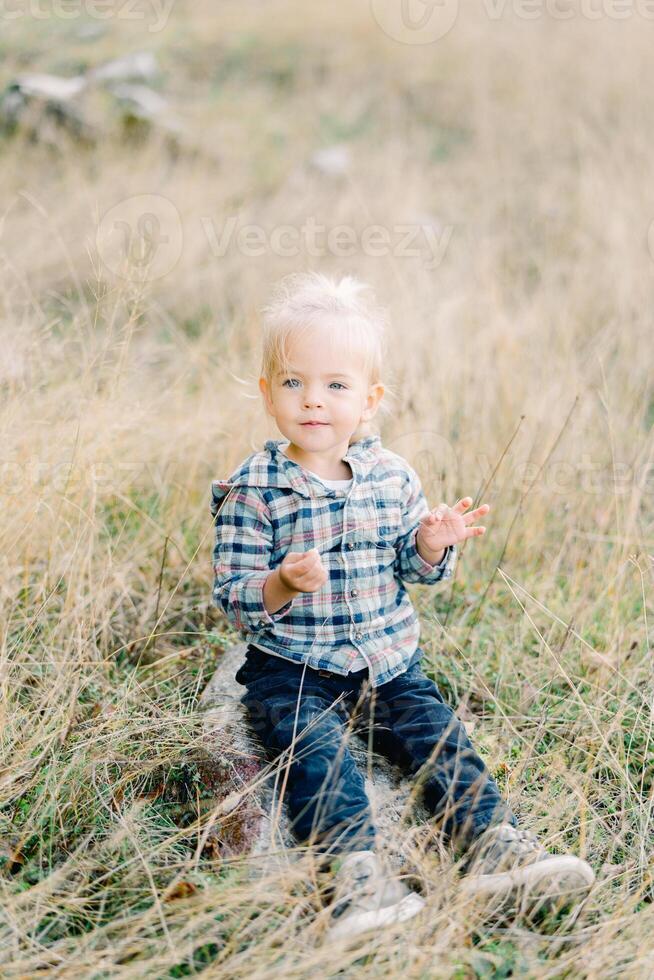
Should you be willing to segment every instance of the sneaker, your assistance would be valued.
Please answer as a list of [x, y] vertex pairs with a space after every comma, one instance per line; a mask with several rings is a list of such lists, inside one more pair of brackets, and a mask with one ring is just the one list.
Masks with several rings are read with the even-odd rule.
[[465, 856], [461, 872], [464, 877], [461, 886], [464, 894], [472, 898], [497, 898], [501, 904], [517, 905], [522, 910], [574, 903], [582, 899], [595, 880], [594, 872], [586, 861], [572, 855], [551, 855], [541, 844], [533, 832], [515, 827], [509, 823], [502, 823], [487, 829], [473, 841]]
[[369, 849], [351, 852], [334, 862], [334, 891], [330, 922], [326, 935], [327, 940], [348, 938], [366, 931], [409, 919], [421, 911], [425, 904], [424, 899], [416, 893], [409, 890], [405, 884], [390, 877], [383, 870], [377, 854]]

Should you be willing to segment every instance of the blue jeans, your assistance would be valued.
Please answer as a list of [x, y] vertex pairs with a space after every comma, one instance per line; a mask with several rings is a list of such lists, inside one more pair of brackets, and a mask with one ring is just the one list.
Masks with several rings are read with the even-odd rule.
[[374, 847], [376, 832], [362, 776], [347, 745], [350, 731], [371, 739], [372, 747], [398, 765], [405, 774], [419, 781], [423, 802], [453, 842], [464, 848], [486, 827], [503, 819], [517, 826], [516, 819], [468, 737], [463, 724], [445, 702], [435, 683], [424, 675], [420, 665], [421, 647], [416, 650], [407, 670], [374, 690], [368, 681], [368, 667], [345, 676], [297, 664], [248, 646], [245, 663], [236, 674], [236, 680], [247, 688], [241, 700], [247, 710], [250, 726], [273, 759], [285, 752], [281, 787], [286, 779], [284, 795], [295, 837], [329, 854]]

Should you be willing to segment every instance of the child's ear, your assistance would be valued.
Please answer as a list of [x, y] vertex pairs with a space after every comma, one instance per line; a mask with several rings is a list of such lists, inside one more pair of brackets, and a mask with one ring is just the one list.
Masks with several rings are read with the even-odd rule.
[[379, 382], [370, 386], [363, 415], [363, 419], [372, 419], [383, 396], [385, 389], [383, 384]]
[[269, 414], [272, 414], [272, 404], [270, 398], [270, 394], [268, 386], [265, 377], [260, 377], [258, 381], [258, 385], [260, 390], [263, 395], [266, 409]]

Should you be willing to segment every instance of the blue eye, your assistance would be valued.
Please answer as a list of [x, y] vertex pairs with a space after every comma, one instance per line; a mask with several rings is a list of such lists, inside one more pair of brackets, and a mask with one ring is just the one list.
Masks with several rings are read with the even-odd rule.
[[[282, 388], [297, 388], [302, 382], [295, 378], [285, 378], [282, 382]], [[346, 391], [348, 386], [343, 384], [339, 381], [331, 381], [329, 387], [339, 391]]]

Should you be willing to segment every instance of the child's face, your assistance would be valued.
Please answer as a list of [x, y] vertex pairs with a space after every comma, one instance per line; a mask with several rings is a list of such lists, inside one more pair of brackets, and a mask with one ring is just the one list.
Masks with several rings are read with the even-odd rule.
[[[259, 378], [259, 386], [264, 396], [267, 409], [274, 418], [281, 433], [293, 444], [308, 452], [327, 452], [333, 448], [343, 448], [360, 422], [373, 418], [384, 391], [382, 383], [370, 385], [364, 372], [362, 354], [347, 356], [328, 338], [314, 331], [306, 331], [303, 335], [294, 338], [287, 351], [290, 368], [288, 372], [275, 375], [269, 388], [264, 378]], [[321, 425], [307, 425], [308, 421], [319, 421]]]

